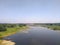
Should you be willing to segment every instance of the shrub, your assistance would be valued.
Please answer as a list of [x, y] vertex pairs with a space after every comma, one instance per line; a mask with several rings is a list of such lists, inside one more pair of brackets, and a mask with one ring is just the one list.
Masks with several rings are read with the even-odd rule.
[[0, 33], [2, 31], [6, 31], [6, 27], [5, 27], [2, 25], [0, 25]]

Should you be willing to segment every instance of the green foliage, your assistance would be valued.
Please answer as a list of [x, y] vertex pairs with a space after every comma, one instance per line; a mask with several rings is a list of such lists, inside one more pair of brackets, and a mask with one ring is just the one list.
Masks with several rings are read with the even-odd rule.
[[55, 30], [60, 30], [60, 26], [52, 26], [52, 29]]
[[16, 33], [16, 32], [22, 30], [20, 29], [25, 29], [26, 28], [26, 24], [0, 24], [0, 38], [3, 37]]
[[7, 24], [6, 27], [11, 28], [16, 27], [16, 24]]
[[0, 25], [0, 33], [2, 31], [6, 31], [6, 27], [4, 25]]
[[26, 26], [26, 24], [19, 24], [19, 27]]
[[60, 25], [56, 24], [47, 24], [42, 26], [55, 30], [60, 30]]

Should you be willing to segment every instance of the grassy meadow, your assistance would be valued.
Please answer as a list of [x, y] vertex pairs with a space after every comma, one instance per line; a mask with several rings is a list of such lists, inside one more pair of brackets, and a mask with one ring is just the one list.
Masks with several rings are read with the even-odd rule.
[[60, 30], [60, 23], [34, 23], [34, 26], [39, 26], [47, 28], [54, 30]]
[[53, 30], [60, 30], [60, 24], [59, 23], [53, 24], [55, 23], [51, 24], [44, 24], [41, 26], [46, 27]]
[[0, 24], [0, 39], [6, 36], [8, 36], [16, 33], [17, 32], [27, 28], [27, 25], [25, 24]]

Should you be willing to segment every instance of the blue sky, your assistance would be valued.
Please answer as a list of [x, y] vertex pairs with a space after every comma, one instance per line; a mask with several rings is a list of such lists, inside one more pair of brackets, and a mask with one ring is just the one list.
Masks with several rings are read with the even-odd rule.
[[0, 0], [0, 23], [59, 23], [60, 21], [60, 0]]

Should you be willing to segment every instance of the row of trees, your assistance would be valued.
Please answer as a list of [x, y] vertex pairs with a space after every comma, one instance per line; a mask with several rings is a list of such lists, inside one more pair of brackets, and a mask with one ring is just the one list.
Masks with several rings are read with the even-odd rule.
[[2, 31], [6, 31], [8, 27], [9, 28], [13, 28], [19, 26], [19, 27], [26, 26], [26, 24], [0, 24], [0, 33]]

